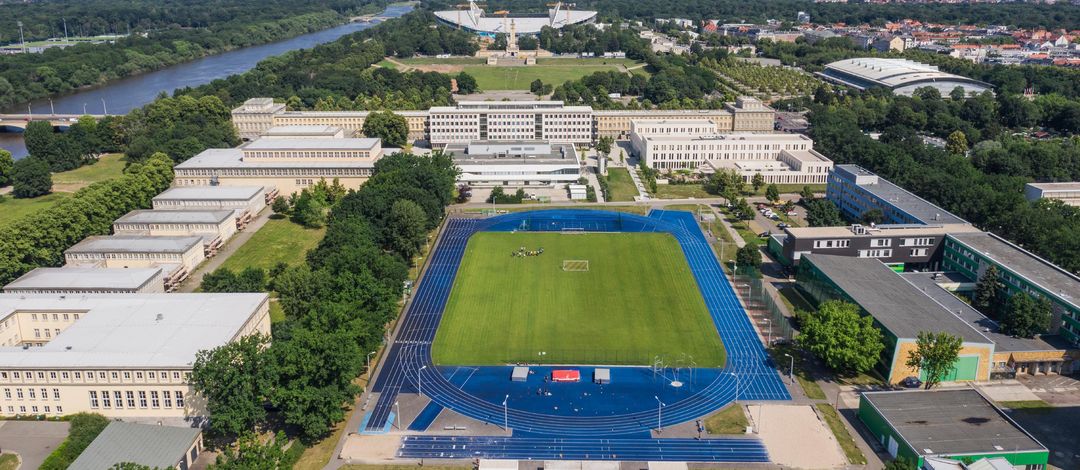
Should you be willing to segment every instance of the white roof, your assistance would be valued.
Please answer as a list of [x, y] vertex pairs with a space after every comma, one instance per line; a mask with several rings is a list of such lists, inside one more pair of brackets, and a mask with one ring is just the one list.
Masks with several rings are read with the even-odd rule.
[[135, 290], [142, 287], [162, 273], [162, 267], [122, 269], [98, 268], [63, 267], [65, 268], [37, 268], [27, 273], [5, 286], [4, 290], [62, 289], [77, 290], [110, 289]]
[[509, 33], [508, 25], [513, 21], [515, 31], [518, 35], [539, 33], [542, 27], [547, 26], [555, 28], [560, 28], [568, 24], [578, 24], [587, 22], [596, 18], [598, 12], [585, 10], [575, 10], [563, 8], [556, 15], [554, 10], [549, 10], [548, 17], [509, 17], [505, 19], [497, 16], [490, 17], [486, 16], [481, 11], [479, 15], [472, 14], [466, 10], [459, 10], [439, 11], [435, 12], [437, 18], [452, 25], [459, 25], [464, 28], [478, 32], [487, 33]]
[[299, 135], [333, 135], [343, 130], [339, 127], [326, 125], [287, 125], [283, 126], [274, 126], [264, 132], [263, 136], [273, 136], [288, 135], [292, 136]]
[[23, 367], [49, 368], [84, 367], [155, 367], [190, 368], [199, 350], [210, 349], [230, 342], [267, 299], [266, 293], [238, 294], [98, 294], [77, 296], [0, 294], [0, 318], [21, 310], [82, 312], [80, 319], [43, 346], [24, 349], [20, 347], [0, 347], [0, 367], [14, 368]]
[[[947, 89], [951, 85], [963, 85], [970, 89], [990, 89], [991, 85], [970, 78], [939, 71], [937, 67], [905, 59], [867, 58], [854, 58], [834, 62], [826, 65], [823, 74], [829, 78], [844, 82], [846, 76], [856, 77], [870, 84], [891, 88], [898, 88], [919, 85], [943, 87]], [[857, 88], [865, 88], [858, 83], [846, 83]]]
[[[292, 161], [259, 161], [255, 159], [245, 160], [241, 149], [209, 149], [175, 166], [176, 169], [211, 169], [234, 168], [367, 168], [374, 168], [374, 159], [341, 159], [342, 161], [312, 161], [308, 159], [296, 159]], [[391, 154], [394, 149], [383, 149], [384, 154]], [[206, 199], [220, 199], [210, 197]]]
[[185, 253], [196, 245], [202, 245], [202, 237], [196, 236], [153, 236], [131, 235], [115, 235], [111, 236], [89, 236], [64, 252], [67, 253]]
[[1042, 183], [1034, 182], [1032, 183], [1027, 183], [1027, 186], [1039, 189], [1045, 192], [1062, 191], [1075, 191], [1080, 190], [1080, 182], [1054, 182]]
[[642, 137], [651, 141], [716, 141], [735, 142], [758, 143], [776, 143], [781, 144], [799, 142], [804, 142], [812, 145], [813, 142], [811, 138], [802, 134], [786, 133], [727, 133], [723, 134], [714, 134], [694, 136], [680, 135], [659, 135], [647, 134]]
[[248, 143], [242, 146], [241, 150], [370, 150], [380, 146], [380, 139], [376, 138], [329, 138], [295, 139], [265, 137]]
[[219, 224], [233, 217], [235, 211], [229, 210], [203, 211], [175, 210], [137, 210], [128, 213], [118, 219], [113, 223], [146, 224]]
[[[249, 200], [264, 196], [265, 190], [262, 186], [187, 186], [171, 188], [159, 194], [153, 200], [197, 200], [206, 201], [229, 200]], [[192, 158], [176, 166], [180, 168], [192, 160]]]

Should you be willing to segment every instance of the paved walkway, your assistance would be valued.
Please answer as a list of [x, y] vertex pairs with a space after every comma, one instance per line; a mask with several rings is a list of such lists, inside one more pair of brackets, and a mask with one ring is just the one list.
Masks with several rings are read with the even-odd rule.
[[37, 421], [0, 421], [0, 448], [7, 453], [16, 453], [22, 459], [21, 469], [36, 469], [42, 464], [48, 455], [67, 438], [69, 426], [69, 422]]
[[198, 289], [205, 274], [212, 272], [218, 268], [255, 234], [261, 228], [265, 225], [273, 211], [268, 206], [242, 231], [233, 236], [215, 256], [201, 264], [175, 292], [190, 293]]

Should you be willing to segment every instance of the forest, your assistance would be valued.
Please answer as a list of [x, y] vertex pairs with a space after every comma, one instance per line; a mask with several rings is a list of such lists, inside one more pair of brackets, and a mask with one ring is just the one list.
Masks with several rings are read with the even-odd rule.
[[[159, 10], [143, 4], [143, 9], [157, 12], [161, 24], [157, 29], [137, 32], [112, 44], [82, 44], [64, 49], [54, 48], [39, 54], [21, 54], [0, 56], [0, 107], [3, 107], [147, 72], [229, 50], [273, 41], [323, 29], [344, 22], [344, 14], [356, 8], [321, 1], [287, 2], [253, 2], [242, 0], [231, 0], [222, 5], [223, 15], [218, 15], [217, 9], [195, 8], [187, 0], [172, 2], [187, 6], [167, 8], [171, 2]], [[47, 11], [60, 5], [81, 5], [81, 2], [34, 2], [35, 7]], [[363, 3], [368, 9], [378, 9], [387, 2], [383, 0], [371, 0]], [[113, 21], [123, 15], [109, 16], [101, 12], [86, 19], [107, 18]], [[19, 31], [13, 23], [10, 28], [0, 28], [1, 32]], [[16, 17], [0, 14], [0, 23]], [[0, 12], [19, 5], [1, 5]], [[68, 22], [69, 32], [74, 26]]]

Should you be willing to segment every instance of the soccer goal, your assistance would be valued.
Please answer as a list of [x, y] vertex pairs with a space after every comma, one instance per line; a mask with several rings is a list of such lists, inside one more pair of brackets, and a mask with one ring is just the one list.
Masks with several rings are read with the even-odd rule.
[[589, 272], [589, 260], [563, 260], [562, 269], [567, 272]]

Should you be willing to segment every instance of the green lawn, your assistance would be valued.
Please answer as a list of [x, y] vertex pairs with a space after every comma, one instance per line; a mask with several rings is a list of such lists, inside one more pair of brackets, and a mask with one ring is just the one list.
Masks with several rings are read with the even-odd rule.
[[[508, 233], [479, 232], [470, 239], [433, 346], [435, 364], [479, 365], [502, 364], [526, 361], [565, 364], [649, 364], [658, 355], [672, 362], [688, 355], [702, 367], [720, 367], [725, 359], [724, 349], [678, 243], [670, 234], [612, 234]], [[563, 260], [589, 260], [588, 272], [563, 272]], [[539, 256], [517, 257], [511, 255], [521, 247], [531, 250], [545, 249]]]
[[744, 434], [745, 430], [749, 423], [743, 410], [743, 407], [737, 404], [731, 404], [726, 408], [717, 412], [705, 419], [704, 424], [708, 433], [714, 435], [725, 435]]
[[675, 185], [667, 184], [657, 185], [657, 190], [656, 197], [663, 199], [671, 199], [700, 198], [710, 198], [715, 196], [709, 194], [703, 189], [702, 185], [696, 184], [683, 184]]
[[18, 458], [13, 454], [4, 453], [6, 454], [0, 455], [0, 470], [15, 470], [18, 466]]
[[4, 215], [0, 219], [0, 228], [6, 227], [12, 222], [21, 218], [26, 215], [39, 211], [48, 207], [60, 200], [70, 197], [71, 193], [52, 193], [47, 195], [35, 198], [27, 199], [18, 199], [14, 198], [9, 195], [5, 195], [0, 203], [0, 210]]
[[482, 65], [464, 65], [464, 71], [473, 76], [477, 81], [479, 88], [484, 91], [507, 90], [529, 90], [531, 82], [539, 78], [543, 83], [555, 86], [601, 71], [618, 71], [618, 67], [612, 64], [606, 65], [542, 65], [505, 67]]
[[306, 252], [316, 246], [325, 233], [325, 229], [307, 229], [286, 219], [271, 219], [243, 245], [224, 262], [222, 267], [237, 271], [250, 267], [260, 268], [269, 270], [279, 262], [284, 262], [290, 265], [295, 265], [303, 262]]
[[608, 179], [610, 194], [609, 202], [626, 201], [633, 201], [638, 192], [627, 169], [619, 167], [620, 168], [609, 168]]
[[855, 465], [863, 465], [867, 463], [866, 458], [856, 444], [854, 440], [843, 423], [843, 419], [834, 407], [826, 403], [818, 403], [816, 407], [841, 446], [849, 462]]
[[435, 64], [456, 65], [468, 65], [485, 64], [487, 60], [483, 58], [465, 57], [455, 57], [440, 59], [441, 58], [425, 57], [411, 57], [413, 58], [395, 59], [395, 60], [404, 64], [418, 66]]
[[65, 184], [86, 185], [120, 176], [121, 176], [127, 161], [122, 154], [105, 154], [99, 158], [97, 162], [91, 165], [87, 165], [70, 171], [52, 174], [53, 184]]

